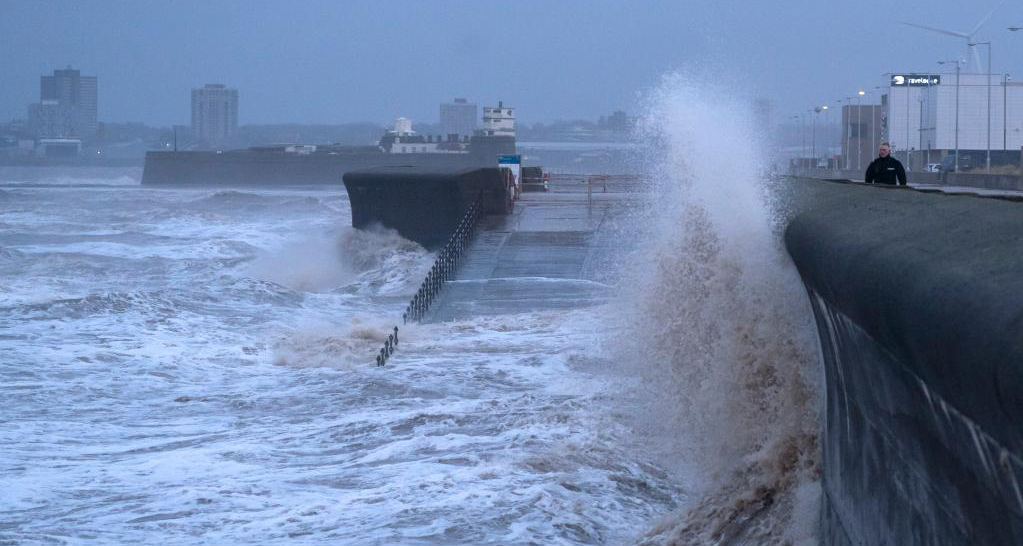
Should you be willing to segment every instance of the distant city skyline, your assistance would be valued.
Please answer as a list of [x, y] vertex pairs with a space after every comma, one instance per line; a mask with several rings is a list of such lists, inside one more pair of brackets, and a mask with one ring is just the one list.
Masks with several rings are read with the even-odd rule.
[[[483, 107], [502, 101], [517, 108], [522, 124], [559, 119], [593, 119], [615, 110], [640, 112], [645, 96], [669, 71], [683, 69], [745, 98], [762, 97], [776, 100], [780, 118], [878, 86], [883, 73], [938, 72], [937, 61], [967, 55], [963, 41], [898, 24], [901, 19], [949, 29], [972, 27], [996, 1], [968, 5], [950, 0], [837, 4], [792, 0], [780, 4], [743, 2], [685, 5], [664, 0], [630, 4], [608, 0], [550, 2], [524, 0], [510, 4], [441, 0], [425, 3], [308, 0], [298, 9], [287, 3], [242, 1], [153, 3], [54, 0], [45, 4], [11, 3], [6, 6], [0, 27], [11, 52], [0, 66], [0, 120], [25, 117], [26, 106], [36, 100], [37, 78], [67, 64], [99, 78], [100, 122], [139, 122], [163, 126], [189, 124], [189, 90], [210, 81], [222, 82], [244, 94], [246, 106], [240, 124], [369, 122], [388, 124], [401, 115], [426, 124], [438, 122], [437, 104], [462, 96]], [[1023, 22], [1023, 7], [1006, 3], [976, 37], [993, 43], [993, 71], [1023, 75], [1023, 58], [1013, 53], [1023, 46], [1023, 33], [1009, 33], [1004, 27]]]

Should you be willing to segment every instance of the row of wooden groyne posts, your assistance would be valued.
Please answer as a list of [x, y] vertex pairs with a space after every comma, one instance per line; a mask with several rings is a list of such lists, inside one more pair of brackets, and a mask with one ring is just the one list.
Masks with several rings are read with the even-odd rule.
[[[415, 294], [402, 314], [402, 324], [421, 321], [447, 281], [453, 278], [473, 237], [482, 214], [482, 196], [478, 196], [472, 203], [435, 260], [433, 265]], [[399, 327], [395, 325], [376, 357], [376, 366], [384, 366], [392, 354], [396, 351], [398, 343]]]

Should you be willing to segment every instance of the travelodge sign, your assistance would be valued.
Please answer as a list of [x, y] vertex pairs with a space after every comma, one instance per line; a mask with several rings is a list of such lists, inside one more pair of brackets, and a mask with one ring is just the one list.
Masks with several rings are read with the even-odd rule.
[[891, 75], [890, 84], [892, 87], [913, 86], [931, 86], [940, 84], [940, 75], [901, 74]]

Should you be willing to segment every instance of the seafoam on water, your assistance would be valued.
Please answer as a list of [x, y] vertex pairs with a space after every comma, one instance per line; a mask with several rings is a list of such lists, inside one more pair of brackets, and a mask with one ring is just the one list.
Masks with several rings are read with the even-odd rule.
[[602, 307], [500, 316], [402, 328], [399, 353], [386, 368], [375, 368], [372, 358], [431, 263], [434, 255], [386, 230], [352, 232], [346, 196], [335, 189], [300, 188], [276, 190], [141, 187], [113, 173], [111, 180], [10, 179], [0, 183], [0, 370], [0, 476], [0, 541], [20, 544], [101, 543], [242, 544], [293, 541], [338, 544], [569, 544], [622, 543], [635, 539], [651, 519], [672, 509], [683, 496], [672, 476], [652, 461], [635, 439], [616, 396], [625, 381], [597, 347], [597, 330], [611, 311]]

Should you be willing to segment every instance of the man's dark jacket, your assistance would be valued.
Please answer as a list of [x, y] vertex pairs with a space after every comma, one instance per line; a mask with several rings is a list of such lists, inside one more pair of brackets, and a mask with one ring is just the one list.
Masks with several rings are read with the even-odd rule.
[[894, 184], [904, 185], [908, 184], [905, 171], [901, 163], [890, 155], [886, 157], [878, 157], [868, 166], [864, 179], [866, 183]]

